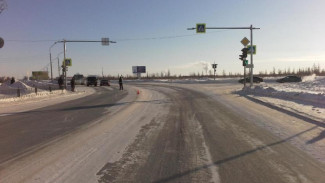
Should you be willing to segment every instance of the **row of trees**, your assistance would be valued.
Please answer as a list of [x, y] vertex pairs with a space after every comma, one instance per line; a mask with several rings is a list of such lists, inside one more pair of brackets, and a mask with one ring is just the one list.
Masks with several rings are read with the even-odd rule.
[[[256, 74], [255, 75], [263, 77], [268, 77], [266, 76], [273, 77], [279, 76], [294, 75], [304, 76], [308, 75], [315, 74], [319, 76], [325, 76], [325, 69], [321, 69], [320, 65], [318, 64], [314, 64], [312, 65], [314, 66], [310, 67], [295, 69], [288, 68], [282, 69], [278, 69], [274, 68], [270, 71], [261, 71]], [[203, 71], [197, 73], [193, 72], [188, 75], [180, 75], [182, 74], [176, 75], [177, 74], [172, 75], [170, 71], [169, 69], [167, 72], [153, 73], [147, 73], [142, 75], [142, 78], [149, 79], [170, 79], [195, 78], [210, 77], [210, 78], [214, 77], [213, 72], [214, 71], [210, 70], [207, 75], [206, 73], [205, 75]], [[224, 69], [220, 74], [220, 72], [216, 74], [216, 77], [220, 78], [225, 77], [243, 77], [243, 73], [237, 73], [229, 72], [227, 73]], [[125, 79], [135, 79], [138, 77], [134, 75], [127, 75], [122, 77]], [[119, 77], [113, 76], [108, 76], [109, 79], [116, 79]]]
[[[278, 69], [274, 68], [270, 71], [261, 71], [255, 75], [263, 77], [269, 76], [273, 77], [277, 76], [294, 75], [304, 76], [308, 75], [315, 74], [319, 76], [325, 76], [325, 69], [321, 69], [320, 65], [318, 64], [314, 64], [312, 65], [314, 66], [310, 67], [295, 69], [288, 68], [282, 69]], [[171, 74], [170, 70], [169, 70], [165, 72], [155, 73], [147, 73], [142, 75], [142, 78], [149, 79], [172, 79], [195, 78], [210, 77], [210, 78], [214, 77], [212, 69], [206, 74], [205, 75], [203, 71], [197, 73], [193, 72], [188, 75], [175, 74]], [[216, 76], [216, 77], [220, 78], [225, 77], [243, 77], [243, 73], [238, 73], [228, 72], [228, 73], [224, 70], [220, 73], [219, 71]], [[137, 79], [137, 75], [124, 75], [123, 78], [126, 79]], [[0, 77], [0, 83], [2, 83], [7, 80], [11, 80], [11, 77]], [[108, 75], [104, 77], [113, 80], [117, 79], [120, 75], [116, 76]]]

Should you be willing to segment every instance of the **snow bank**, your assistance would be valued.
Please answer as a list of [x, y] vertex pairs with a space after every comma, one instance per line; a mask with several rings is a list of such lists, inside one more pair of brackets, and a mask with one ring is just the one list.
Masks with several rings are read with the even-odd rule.
[[0, 90], [5, 90], [14, 89], [9, 86], [5, 84], [1, 84], [3, 85], [0, 85]]
[[312, 75], [310, 76], [306, 76], [302, 78], [303, 82], [291, 83], [285, 83], [269, 82], [271, 83], [266, 82], [261, 85], [262, 86], [267, 87], [271, 87], [279, 91], [294, 92], [301, 92], [314, 94], [318, 95], [320, 93], [324, 93], [325, 91], [325, 76], [318, 76]]
[[302, 82], [307, 82], [314, 81], [316, 79], [316, 75], [314, 74], [310, 76], [306, 76], [302, 77]]
[[28, 81], [27, 80], [23, 81], [25, 84], [31, 87], [34, 87], [46, 89], [50, 86], [53, 87], [57, 86], [58, 87], [57, 81], [53, 81], [53, 82], [49, 80], [40, 81], [34, 80], [30, 80]]
[[18, 81], [10, 85], [11, 88], [18, 89], [19, 88], [20, 89], [29, 90], [33, 89], [33, 88], [20, 81]]
[[18, 101], [23, 101], [32, 99], [34, 100], [40, 98], [48, 98], [54, 96], [63, 95], [61, 96], [73, 95], [84, 94], [85, 92], [86, 91], [81, 91], [73, 92], [65, 90], [56, 90], [51, 92], [47, 91], [43, 91], [36, 93], [32, 93], [24, 95], [23, 95], [20, 97], [1, 98], [3, 99], [0, 98], [0, 103], [4, 103]]
[[300, 92], [288, 91], [284, 91], [278, 90], [272, 87], [258, 86], [256, 86], [252, 88], [244, 88], [243, 90], [239, 91], [239, 94], [243, 94], [248, 95], [250, 94], [259, 96], [270, 97], [281, 99], [294, 101], [298, 103], [303, 103], [301, 102], [308, 104], [312, 103], [315, 104], [320, 104], [325, 106], [325, 93], [317, 93], [319, 94], [305, 92], [301, 91]]

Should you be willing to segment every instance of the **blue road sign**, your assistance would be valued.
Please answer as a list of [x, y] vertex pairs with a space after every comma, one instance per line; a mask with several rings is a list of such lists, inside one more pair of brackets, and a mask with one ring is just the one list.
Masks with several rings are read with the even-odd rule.
[[204, 23], [200, 23], [196, 24], [196, 33], [206, 33], [206, 24]]

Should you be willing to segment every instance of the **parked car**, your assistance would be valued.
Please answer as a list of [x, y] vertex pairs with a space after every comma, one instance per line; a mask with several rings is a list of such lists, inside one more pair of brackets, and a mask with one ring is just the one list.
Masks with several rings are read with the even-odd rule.
[[107, 79], [103, 79], [101, 80], [100, 81], [100, 86], [110, 86], [110, 84], [108, 80]]
[[301, 82], [302, 80], [300, 76], [296, 76], [292, 75], [291, 76], [287, 76], [283, 78], [277, 80], [275, 81], [281, 83], [288, 82]]
[[98, 80], [99, 80], [97, 76], [88, 76], [87, 79], [87, 86], [93, 85], [96, 86], [98, 85]]
[[[263, 82], [263, 79], [259, 77], [255, 76], [253, 76], [253, 81], [254, 83], [258, 83]], [[246, 77], [246, 83], [249, 83], [250, 81], [250, 77]], [[244, 83], [244, 79], [241, 79], [237, 81], [240, 83]]]

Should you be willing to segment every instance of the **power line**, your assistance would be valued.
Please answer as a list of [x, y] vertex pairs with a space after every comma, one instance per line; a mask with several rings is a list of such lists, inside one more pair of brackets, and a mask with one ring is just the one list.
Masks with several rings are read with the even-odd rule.
[[56, 40], [7, 40], [5, 41], [11, 42], [15, 42], [28, 43], [32, 43], [45, 42], [49, 42], [58, 41]]
[[[115, 39], [118, 41], [132, 41], [149, 40], [153, 40], [170, 39], [180, 38], [187, 37], [198, 36], [201, 34], [187, 34], [183, 35], [172, 35], [168, 36], [152, 37], [134, 38], [125, 38]], [[28, 43], [32, 43], [49, 42], [55, 42], [60, 40], [29, 40], [9, 39], [11, 40], [6, 40], [7, 42], [11, 42]], [[216, 33], [228, 31], [232, 31], [230, 30], [221, 30], [217, 31], [213, 31], [205, 34], [207, 34]]]
[[[115, 40], [120, 42], [123, 41], [133, 41], [150, 40], [154, 40], [167, 39], [171, 39], [187, 37], [198, 36], [201, 34], [187, 34], [185, 35], [181, 35], [167, 36], [155, 37], [139, 38], [129, 38], [121, 39], [117, 39]], [[230, 31], [232, 30], [220, 30], [218, 31], [213, 31], [208, 33], [216, 33]]]

